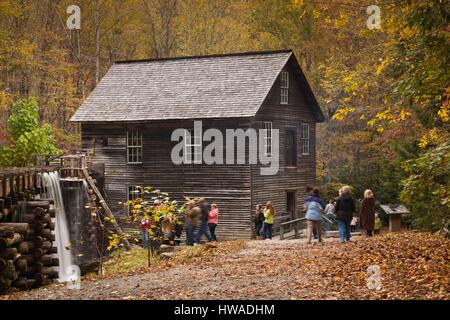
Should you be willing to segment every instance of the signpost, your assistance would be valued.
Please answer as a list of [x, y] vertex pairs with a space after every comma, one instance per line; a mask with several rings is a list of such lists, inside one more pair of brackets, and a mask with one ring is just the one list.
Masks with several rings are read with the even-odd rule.
[[397, 204], [390, 204], [386, 205], [380, 205], [380, 206], [389, 217], [389, 232], [399, 232], [401, 229], [401, 215], [410, 213], [408, 209], [403, 205]]

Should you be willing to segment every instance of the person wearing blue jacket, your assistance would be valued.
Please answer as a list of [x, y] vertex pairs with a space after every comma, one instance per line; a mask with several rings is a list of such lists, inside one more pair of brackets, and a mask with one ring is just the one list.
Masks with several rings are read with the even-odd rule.
[[314, 188], [312, 192], [305, 200], [305, 205], [307, 209], [305, 217], [307, 220], [307, 243], [310, 244], [314, 228], [317, 233], [318, 238], [318, 242], [322, 242], [321, 232], [321, 228], [322, 214], [324, 209], [326, 205], [324, 200], [319, 197], [320, 192], [318, 188]]

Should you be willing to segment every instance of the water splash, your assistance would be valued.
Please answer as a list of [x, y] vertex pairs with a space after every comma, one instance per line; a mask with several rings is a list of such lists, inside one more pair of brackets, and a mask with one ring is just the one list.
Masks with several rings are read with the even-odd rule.
[[57, 248], [57, 252], [59, 260], [59, 281], [62, 282], [73, 281], [73, 274], [72, 269], [73, 261], [71, 251], [70, 236], [67, 222], [67, 218], [64, 206], [60, 181], [60, 177], [58, 172], [51, 172], [49, 173], [43, 173], [42, 177], [43, 179], [43, 183], [46, 193], [46, 197], [54, 200], [55, 212], [56, 217], [55, 226], [55, 239]]

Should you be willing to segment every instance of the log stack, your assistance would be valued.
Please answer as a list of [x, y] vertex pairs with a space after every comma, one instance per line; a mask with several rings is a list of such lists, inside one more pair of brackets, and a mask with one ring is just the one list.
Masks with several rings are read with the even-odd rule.
[[0, 290], [8, 289], [12, 283], [18, 279], [18, 273], [15, 266], [15, 261], [20, 255], [16, 246], [21, 244], [24, 240], [29, 225], [25, 223], [22, 224], [14, 223], [2, 223], [0, 226]]
[[54, 245], [55, 238], [54, 231], [55, 225], [52, 218], [54, 218], [54, 211], [49, 200], [29, 201], [24, 203], [24, 211], [21, 216], [22, 223], [0, 223], [0, 289], [3, 281], [3, 288], [10, 286], [24, 290], [41, 286], [49, 283], [58, 277], [58, 266], [59, 262], [56, 255], [57, 251]]

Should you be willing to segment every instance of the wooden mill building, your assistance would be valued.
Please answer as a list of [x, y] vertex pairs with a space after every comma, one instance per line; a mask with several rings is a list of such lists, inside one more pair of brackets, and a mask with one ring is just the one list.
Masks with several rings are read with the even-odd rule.
[[[244, 239], [252, 237], [254, 206], [272, 199], [277, 212], [289, 212], [292, 217], [300, 217], [306, 185], [314, 185], [316, 169], [316, 124], [325, 119], [293, 51], [275, 51], [116, 62], [70, 120], [81, 124], [82, 146], [91, 152], [94, 165], [103, 169], [104, 187], [108, 203], [115, 212], [122, 208], [118, 203], [136, 196], [136, 186], [152, 186], [167, 192], [175, 199], [180, 199], [184, 196], [204, 197], [211, 203], [217, 203], [221, 212], [217, 234], [220, 239], [240, 238]], [[179, 128], [193, 129], [194, 120], [202, 120], [203, 130], [214, 128], [221, 130], [242, 128], [267, 129], [268, 135], [264, 142], [265, 152], [271, 153], [271, 130], [279, 129], [279, 172], [274, 175], [261, 175], [261, 164], [174, 164], [171, 159], [172, 148], [178, 143], [171, 140], [172, 131]], [[190, 146], [207, 143], [192, 139]], [[185, 156], [196, 158], [193, 152]]]

